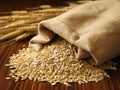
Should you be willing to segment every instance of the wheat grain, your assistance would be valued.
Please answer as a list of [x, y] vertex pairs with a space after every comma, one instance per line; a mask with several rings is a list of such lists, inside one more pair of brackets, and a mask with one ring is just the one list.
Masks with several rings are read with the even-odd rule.
[[[9, 66], [9, 68], [13, 67], [9, 76], [15, 78], [15, 81], [28, 79], [36, 81], [47, 81], [51, 83], [51, 85], [55, 85], [59, 82], [69, 86], [70, 84], [68, 83], [73, 82], [78, 82], [79, 84], [83, 83], [87, 83], [91, 81], [95, 81], [96, 82], [100, 81], [104, 79], [104, 77], [109, 77], [109, 76], [103, 69], [103, 68], [93, 66], [82, 60], [78, 61], [75, 57], [76, 57], [76, 50], [77, 48], [66, 41], [63, 39], [59, 38], [55, 40], [54, 40], [50, 43], [46, 44], [42, 50], [37, 52], [30, 48], [24, 48], [21, 50], [19, 50], [19, 53], [14, 55], [10, 57]], [[109, 63], [105, 65], [109, 65], [108, 66], [112, 65], [112, 67], [115, 67], [115, 64], [114, 64]], [[7, 65], [8, 67], [8, 64]]]

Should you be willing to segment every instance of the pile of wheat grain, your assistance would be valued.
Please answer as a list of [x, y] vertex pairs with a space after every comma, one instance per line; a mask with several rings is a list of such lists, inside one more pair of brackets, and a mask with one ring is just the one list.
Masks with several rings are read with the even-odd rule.
[[[82, 60], [79, 60], [79, 62], [76, 58], [76, 47], [72, 45], [63, 39], [62, 38], [58, 38], [50, 43], [46, 44], [42, 50], [38, 52], [35, 51], [30, 48], [24, 48], [21, 50], [20, 50], [18, 54], [15, 54], [12, 56], [10, 58], [9, 64], [7, 64], [11, 70], [10, 76], [14, 78], [15, 78], [16, 81], [20, 80], [24, 80], [28, 78], [28, 79], [36, 81], [47, 81], [54, 85], [59, 82], [64, 84], [69, 85], [70, 82], [78, 82], [79, 84], [84, 83], [88, 83], [86, 82], [92, 81], [99, 82], [97, 81], [103, 80], [104, 77], [109, 77], [109, 75], [103, 70], [103, 66], [102, 68], [98, 67], [95, 67]], [[110, 64], [103, 65], [107, 68], [115, 69], [115, 65], [112, 64], [114, 63], [110, 63]], [[9, 79], [9, 77], [5, 78], [8, 79]]]

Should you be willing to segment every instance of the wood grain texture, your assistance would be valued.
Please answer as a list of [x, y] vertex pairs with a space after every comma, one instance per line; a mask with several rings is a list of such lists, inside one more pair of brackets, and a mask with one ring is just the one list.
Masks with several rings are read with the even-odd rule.
[[[36, 82], [28, 80], [21, 81], [15, 82], [14, 83], [14, 79], [10, 80], [6, 80], [5, 77], [8, 76], [9, 72], [10, 69], [7, 67], [5, 67], [5, 63], [6, 65], [9, 61], [9, 57], [14, 53], [17, 53], [19, 49], [22, 49], [24, 44], [25, 46], [26, 44], [26, 48], [28, 44], [28, 40], [24, 41], [21, 41], [5, 47], [0, 46], [0, 90], [120, 90], [120, 70], [116, 71], [108, 71], [108, 72], [111, 77], [112, 78], [105, 78], [104, 80], [97, 83], [96, 82], [92, 82], [85, 84], [80, 85], [76, 83], [71, 83], [71, 87], [66, 86], [62, 84], [58, 84], [54, 86], [51, 86], [50, 83], [46, 82]], [[63, 0], [60, 1], [60, 0], [28, 0], [1, 0], [0, 3], [0, 12], [2, 12], [14, 10], [24, 10], [26, 8], [30, 7], [34, 7], [38, 6], [42, 4], [48, 4], [57, 5], [62, 4]]]

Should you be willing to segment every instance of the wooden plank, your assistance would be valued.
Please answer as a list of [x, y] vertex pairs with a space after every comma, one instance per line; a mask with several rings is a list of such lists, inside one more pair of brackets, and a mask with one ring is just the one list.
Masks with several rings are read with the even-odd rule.
[[88, 82], [90, 83], [80, 85], [76, 83], [71, 83], [71, 87], [68, 87], [62, 84], [58, 84], [55, 86], [51, 86], [50, 83], [46, 82], [36, 82], [28, 80], [15, 82], [14, 83], [14, 79], [10, 80], [6, 80], [5, 77], [8, 76], [9, 70], [11, 70], [3, 65], [7, 64], [9, 62], [9, 58], [13, 53], [17, 53], [19, 49], [22, 49], [24, 44], [25, 45], [27, 46], [28, 42], [29, 41], [20, 41], [22, 42], [18, 42], [6, 47], [2, 48], [0, 48], [0, 90], [102, 90], [100, 89], [105, 90], [120, 90], [120, 80], [119, 75], [120, 77], [120, 73], [119, 69], [118, 71], [109, 71], [109, 73], [111, 77], [112, 78], [105, 78], [104, 80], [97, 83], [95, 82]]

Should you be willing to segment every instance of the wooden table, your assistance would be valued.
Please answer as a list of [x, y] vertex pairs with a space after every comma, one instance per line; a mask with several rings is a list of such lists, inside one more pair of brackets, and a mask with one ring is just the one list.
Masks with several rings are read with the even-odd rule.
[[[11, 70], [7, 67], [5, 67], [5, 63], [6, 65], [9, 61], [9, 57], [14, 53], [17, 53], [19, 49], [22, 49], [24, 44], [27, 48], [28, 42], [30, 40], [23, 40], [25, 41], [20, 41], [11, 45], [5, 47], [1, 47], [0, 45], [0, 90], [120, 90], [120, 70], [116, 71], [109, 71], [109, 76], [110, 74], [111, 78], [106, 78], [102, 81], [98, 82], [99, 83], [92, 82], [85, 84], [80, 85], [76, 83], [71, 83], [71, 87], [68, 87], [62, 84], [58, 84], [54, 86], [51, 86], [50, 83], [46, 82], [36, 82], [28, 80], [22, 81], [14, 82], [14, 79], [10, 80], [6, 80], [5, 77], [8, 76], [9, 70]], [[48, 3], [52, 4], [56, 4], [57, 0], [51, 2], [46, 0], [44, 2], [41, 0], [10, 0], [3, 0], [5, 1], [0, 1], [0, 10], [1, 12], [6, 11], [17, 10], [21, 10], [25, 8], [26, 7], [35, 7], [41, 5], [39, 4], [44, 4]], [[62, 3], [61, 1], [60, 3]]]

